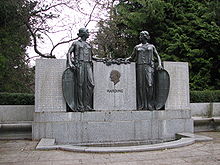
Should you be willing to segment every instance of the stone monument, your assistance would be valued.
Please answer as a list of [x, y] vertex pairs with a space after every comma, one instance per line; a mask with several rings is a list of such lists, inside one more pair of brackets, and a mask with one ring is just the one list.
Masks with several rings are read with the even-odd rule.
[[[32, 136], [33, 140], [38, 140], [45, 138], [55, 139], [57, 144], [75, 144], [80, 145], [89, 144], [112, 143], [143, 142], [150, 143], [161, 142], [175, 139], [176, 133], [185, 132], [193, 132], [193, 122], [189, 105], [189, 93], [188, 64], [184, 62], [163, 62], [163, 67], [158, 57], [159, 66], [158, 71], [163, 69], [168, 71], [170, 79], [170, 91], [163, 110], [159, 110], [163, 104], [157, 105], [148, 101], [155, 109], [149, 108], [149, 104], [145, 104], [141, 110], [137, 110], [136, 93], [136, 81], [140, 81], [141, 75], [136, 76], [137, 70], [146, 69], [142, 75], [148, 76], [152, 76], [152, 72], [157, 73], [157, 70], [152, 70], [147, 66], [137, 66], [138, 61], [129, 63], [128, 60], [122, 59], [113, 60], [99, 59], [91, 55], [90, 47], [86, 42], [87, 29], [81, 29], [78, 36], [84, 41], [75, 41], [68, 53], [68, 61], [66, 69], [66, 60], [54, 59], [40, 59], [36, 61], [36, 76], [35, 83], [36, 85], [34, 123], [33, 121]], [[157, 50], [153, 45], [142, 43], [142, 46], [136, 46], [138, 55], [148, 55]], [[147, 86], [140, 87], [146, 90], [152, 84], [158, 88], [158, 84], [168, 81], [166, 73], [161, 72], [157, 79], [159, 83], [151, 81], [147, 81]], [[159, 99], [157, 97], [160, 90], [168, 90], [167, 86], [153, 91], [154, 102]], [[83, 90], [83, 97], [79, 96], [81, 91], [77, 91], [79, 87], [88, 88]], [[148, 37], [148, 33], [144, 32], [142, 38]], [[78, 112], [68, 112], [68, 105], [72, 110]], [[76, 62], [78, 58], [82, 58], [80, 62]], [[77, 50], [84, 53], [77, 54]], [[82, 104], [78, 102], [81, 97]], [[139, 87], [142, 82], [137, 82]], [[140, 54], [143, 52], [148, 51], [148, 53]], [[158, 101], [163, 103], [164, 99]], [[88, 55], [85, 59], [83, 55]], [[67, 89], [61, 89], [66, 87], [70, 87]], [[64, 79], [66, 82], [62, 85]], [[78, 108], [79, 104], [83, 106]], [[62, 78], [64, 72], [65, 77]], [[148, 74], [148, 71], [153, 71]], [[155, 74], [154, 78], [158, 76]]]

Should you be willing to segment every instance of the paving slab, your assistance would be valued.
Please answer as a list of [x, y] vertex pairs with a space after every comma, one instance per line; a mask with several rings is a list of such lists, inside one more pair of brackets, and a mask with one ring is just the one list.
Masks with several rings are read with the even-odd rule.
[[220, 165], [220, 132], [203, 132], [201, 133], [197, 133], [196, 135], [208, 136], [214, 139], [211, 141], [201, 142], [197, 142], [191, 145], [179, 148], [169, 149], [165, 149], [154, 151], [137, 152], [111, 153], [90, 153], [70, 152], [58, 150], [44, 151], [34, 149], [40, 141], [22, 140], [0, 140], [0, 165], [65, 165], [104, 165], [143, 165], [147, 164], [156, 165], [168, 165], [172, 164], [185, 165], [208, 165]]
[[36, 149], [43, 150], [54, 150], [58, 149], [66, 151], [79, 152], [93, 152], [97, 153], [122, 152], [137, 152], [146, 151], [161, 150], [165, 149], [176, 148], [186, 146], [192, 144], [196, 142], [209, 141], [213, 140], [214, 139], [206, 136], [198, 135], [191, 133], [187, 132], [183, 133], [179, 133], [177, 134], [178, 140], [174, 140], [174, 141], [160, 143], [154, 144], [148, 145], [150, 144], [140, 145], [135, 145], [136, 143], [134, 145], [120, 146], [106, 146], [88, 145], [70, 145], [72, 144], [66, 145], [56, 145], [55, 143], [55, 139], [50, 139], [42, 138], [36, 148]]

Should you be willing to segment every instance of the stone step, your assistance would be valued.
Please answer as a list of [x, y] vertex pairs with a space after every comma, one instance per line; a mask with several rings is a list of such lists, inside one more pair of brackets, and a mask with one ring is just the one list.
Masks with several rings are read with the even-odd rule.
[[6, 132], [4, 133], [0, 133], [0, 140], [31, 140], [32, 138], [32, 133], [30, 132]]
[[32, 122], [15, 122], [11, 123], [0, 123], [0, 128], [1, 132], [4, 131], [2, 132], [7, 131], [31, 131], [32, 129]]
[[194, 122], [194, 132], [212, 131], [219, 131], [220, 129], [220, 118], [218, 117], [192, 117], [192, 118]]
[[32, 121], [28, 122], [24, 121], [26, 122], [14, 122], [0, 123], [0, 140], [12, 140], [28, 139], [32, 139]]

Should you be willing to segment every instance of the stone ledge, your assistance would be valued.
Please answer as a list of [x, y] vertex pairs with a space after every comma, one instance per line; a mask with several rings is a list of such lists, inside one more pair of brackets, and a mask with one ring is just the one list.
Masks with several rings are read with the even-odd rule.
[[34, 115], [34, 122], [64, 122], [62, 121], [68, 122], [72, 121], [77, 122], [82, 121], [87, 122], [94, 121], [98, 122], [117, 121], [131, 121], [150, 120], [155, 119], [159, 120], [172, 119], [187, 119], [191, 118], [191, 114], [190, 110], [163, 110], [159, 111], [102, 111], [86, 112], [82, 113], [78, 112], [67, 112], [69, 113], [63, 112], [46, 112], [42, 113], [36, 112]]
[[192, 117], [193, 121], [194, 119], [194, 124], [199, 125], [206, 124], [212, 122], [213, 122], [213, 118], [205, 117]]
[[15, 123], [0, 123], [0, 130], [3, 131], [31, 131], [32, 127], [32, 122], [17, 122]]
[[195, 141], [195, 139], [191, 138], [181, 138], [180, 140], [176, 140], [176, 141], [162, 143], [149, 145], [128, 146], [120, 147], [88, 147], [69, 145], [40, 145], [40, 142], [37, 146], [36, 149], [41, 150], [51, 150], [58, 149], [67, 151], [80, 152], [94, 152], [98, 153], [115, 152], [133, 152], [150, 151], [159, 150], [175, 148], [186, 146], [194, 143]]
[[220, 124], [220, 117], [214, 117], [212, 118], [215, 123]]
[[50, 146], [50, 147], [54, 145], [55, 145], [55, 139], [52, 139], [42, 138], [38, 144], [36, 148], [36, 149], [40, 149], [45, 146], [46, 148], [46, 146]]
[[184, 137], [193, 138], [194, 138], [196, 142], [211, 141], [214, 139], [206, 136], [198, 135], [191, 133], [185, 132], [187, 133], [178, 133], [176, 136], [180, 138]]
[[0, 140], [26, 140], [24, 139], [31, 140], [32, 138], [32, 122], [27, 122], [23, 121], [25, 122], [21, 122], [5, 123], [0, 123]]
[[25, 121], [33, 121], [34, 105], [0, 105], [0, 123], [14, 122]]
[[148, 120], [132, 121], [134, 120], [126, 121], [109, 121], [99, 122], [101, 121], [95, 122], [97, 121], [90, 122], [86, 121], [76, 122], [75, 121], [71, 122], [65, 122], [67, 121], [59, 122], [33, 122], [33, 140], [38, 140], [42, 138], [55, 138], [58, 144], [76, 144], [83, 143], [112, 142], [135, 141], [162, 140], [166, 141], [170, 139], [175, 139], [175, 134], [179, 132], [193, 132], [193, 123], [192, 119], [176, 119], [160, 120], [154, 119], [156, 120]]
[[214, 131], [219, 130], [220, 120], [220, 118], [218, 117], [192, 117], [192, 118], [194, 122], [194, 128], [195, 132], [210, 131]]
[[25, 131], [27, 132], [13, 132], [1, 133], [0, 136], [0, 140], [31, 140], [32, 138], [32, 134], [33, 133], [29, 132]]
[[213, 102], [211, 103], [190, 103], [191, 110], [192, 116], [197, 117], [219, 117], [220, 115], [220, 103], [218, 102]]
[[47, 139], [43, 138], [38, 144], [36, 148], [38, 150], [54, 150], [58, 149], [67, 151], [78, 152], [86, 152], [105, 153], [111, 153], [130, 152], [137, 152], [146, 151], [163, 150], [168, 149], [181, 147], [193, 144], [193, 143], [198, 142], [210, 141], [213, 140], [212, 138], [191, 133], [186, 132], [184, 133], [179, 133], [178, 132], [177, 137], [181, 139], [173, 141], [161, 143], [148, 145], [137, 145], [133, 146], [113, 147], [89, 147], [85, 146], [65, 145], [56, 145], [55, 143], [55, 139]]

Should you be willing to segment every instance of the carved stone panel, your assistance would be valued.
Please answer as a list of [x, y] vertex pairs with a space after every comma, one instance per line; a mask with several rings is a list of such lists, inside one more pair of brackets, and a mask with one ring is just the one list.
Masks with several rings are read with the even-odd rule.
[[165, 107], [165, 109], [175, 110], [180, 109], [190, 109], [189, 90], [189, 74], [188, 63], [186, 62], [164, 62], [164, 68], [166, 69], [170, 76], [170, 89], [167, 101]]
[[35, 83], [35, 112], [47, 112], [62, 111], [66, 111], [66, 105], [65, 101], [63, 97], [62, 88], [62, 75], [64, 71], [66, 68], [66, 60], [56, 59], [40, 59], [36, 60]]
[[115, 64], [108, 66], [105, 64], [101, 62], [94, 62], [94, 80], [95, 84], [94, 93], [94, 110], [136, 110], [136, 78], [135, 65], [134, 63], [128, 64], [123, 64], [119, 65]]

